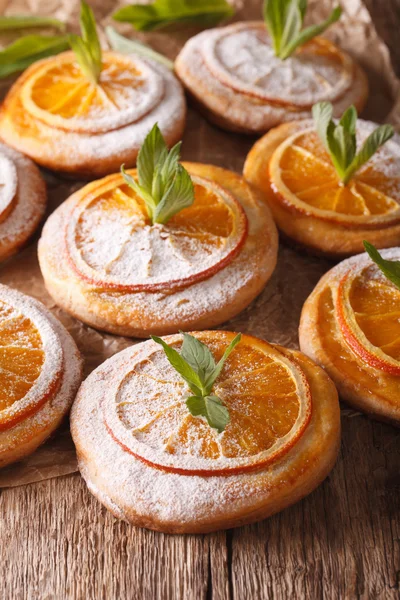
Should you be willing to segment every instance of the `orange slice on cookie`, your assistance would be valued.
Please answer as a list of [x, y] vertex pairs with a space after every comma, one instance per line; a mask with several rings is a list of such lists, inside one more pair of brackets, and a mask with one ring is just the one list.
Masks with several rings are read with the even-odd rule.
[[[280, 126], [272, 130], [257, 142], [247, 157], [243, 174], [251, 183], [263, 191], [279, 228], [292, 241], [314, 252], [340, 257], [361, 252], [363, 248], [363, 239], [369, 239], [378, 247], [395, 246], [400, 238], [400, 144], [396, 137], [380, 148], [365, 165], [360, 168], [346, 185], [341, 182], [329, 156], [312, 123], [305, 121]], [[359, 119], [357, 128], [358, 148], [374, 128], [374, 124]]]
[[[192, 393], [167, 360], [164, 351], [157, 344], [147, 343], [130, 359], [123, 373], [119, 370], [110, 389], [113, 400], [103, 404], [103, 418], [110, 435], [126, 451], [143, 461], [165, 471], [187, 475], [199, 475], [206, 476], [235, 474], [259, 469], [277, 460], [292, 449], [304, 433], [311, 417], [312, 403], [310, 388], [306, 376], [299, 364], [285, 351], [251, 336], [243, 336], [241, 341], [227, 361], [214, 387], [214, 391], [229, 409], [230, 421], [221, 435], [202, 418], [190, 415], [185, 402]], [[216, 360], [220, 359], [226, 347], [234, 337], [233, 333], [208, 331], [195, 336], [210, 348]], [[182, 337], [176, 336], [167, 340], [179, 349]]]
[[339, 321], [343, 336], [349, 345], [368, 365], [392, 375], [400, 376], [400, 290], [392, 283], [374, 266], [367, 266], [360, 270], [352, 269], [344, 276], [339, 285], [337, 300], [337, 308]]
[[125, 292], [155, 292], [161, 290], [173, 291], [210, 277], [228, 265], [237, 255], [245, 242], [247, 234], [247, 220], [244, 210], [232, 194], [217, 184], [201, 177], [193, 176], [195, 191], [195, 202], [170, 219], [166, 225], [151, 225], [143, 201], [124, 181], [119, 173], [89, 186], [86, 192], [74, 206], [66, 225], [66, 244], [69, 262], [79, 277], [91, 284], [103, 289]]
[[141, 119], [159, 103], [164, 93], [164, 84], [162, 76], [137, 57], [133, 58], [106, 51], [103, 56], [103, 67], [98, 84], [91, 83], [83, 73], [76, 61], [74, 53], [69, 52], [61, 55], [55, 60], [45, 61], [26, 81], [21, 90], [21, 100], [23, 107], [31, 116], [40, 120], [50, 126], [82, 133], [98, 133], [113, 130]]
[[52, 433], [68, 410], [76, 393], [81, 377], [81, 361], [76, 347], [72, 339], [59, 322], [38, 301], [0, 284], [0, 467], [19, 459], [30, 453]]

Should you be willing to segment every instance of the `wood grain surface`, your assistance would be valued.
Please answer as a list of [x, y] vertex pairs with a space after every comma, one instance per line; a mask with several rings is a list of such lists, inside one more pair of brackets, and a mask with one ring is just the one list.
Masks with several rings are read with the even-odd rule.
[[[0, 600], [184, 600], [311, 599], [324, 598], [331, 600], [350, 598], [391, 600], [400, 598], [400, 431], [344, 410], [342, 448], [337, 465], [326, 481], [310, 496], [293, 507], [261, 523], [230, 531], [202, 536], [169, 536], [134, 528], [113, 518], [89, 493], [78, 475], [63, 477], [0, 492]], [[400, 75], [400, 53], [398, 39], [400, 27], [400, 0], [368, 0], [367, 4], [377, 24], [379, 32], [392, 49], [395, 65]]]

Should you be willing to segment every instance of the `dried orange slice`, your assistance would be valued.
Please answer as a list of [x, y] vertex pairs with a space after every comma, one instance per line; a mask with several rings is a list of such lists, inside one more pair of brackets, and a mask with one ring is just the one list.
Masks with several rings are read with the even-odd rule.
[[34, 413], [50, 398], [56, 393], [60, 385], [63, 367], [63, 349], [56, 331], [52, 328], [47, 318], [35, 304], [22, 295], [4, 286], [0, 286], [0, 432], [9, 429], [30, 415]]
[[29, 114], [50, 126], [70, 131], [86, 133], [98, 133], [110, 131], [125, 126], [141, 119], [158, 105], [164, 94], [164, 82], [162, 76], [137, 57], [126, 56], [111, 52], [103, 52], [103, 69], [97, 86], [90, 82], [83, 74], [72, 52], [67, 52], [55, 58], [44, 61], [41, 67], [35, 70], [22, 86], [20, 94], [23, 107]]
[[[275, 198], [286, 206], [306, 215], [354, 227], [372, 228], [388, 226], [400, 221], [400, 148], [396, 142], [390, 141], [375, 154], [369, 162], [357, 172], [346, 186], [341, 183], [327, 153], [314, 128], [297, 131], [278, 146], [272, 155], [269, 165], [269, 177]], [[361, 138], [365, 138], [372, 130], [369, 123], [359, 121]]]
[[[195, 200], [192, 206], [181, 211], [165, 224], [151, 225], [143, 202], [118, 174], [106, 178], [87, 187], [87, 194], [81, 191], [66, 225], [66, 240], [69, 262], [79, 276], [93, 285], [105, 289], [128, 292], [171, 290], [186, 286], [209, 277], [223, 268], [233, 260], [245, 242], [247, 233], [247, 218], [239, 202], [224, 188], [215, 183], [194, 175]], [[132, 176], [136, 176], [136, 171], [131, 171]]]
[[238, 92], [258, 99], [273, 105], [290, 106], [299, 109], [309, 108], [318, 101], [335, 101], [347, 91], [353, 82], [353, 63], [349, 56], [339, 50], [334, 44], [323, 38], [315, 38], [303, 46], [291, 57], [283, 61], [275, 56], [270, 38], [263, 23], [243, 23], [217, 29], [208, 33], [202, 44], [202, 53], [206, 66], [220, 82]]
[[13, 207], [17, 191], [17, 170], [12, 160], [0, 151], [0, 223], [4, 221], [10, 213]]
[[[304, 433], [311, 417], [312, 403], [308, 381], [300, 365], [277, 348], [259, 339], [244, 335], [241, 342], [228, 359], [213, 389], [229, 409], [231, 420], [220, 435], [201, 417], [192, 417], [184, 402], [192, 393], [169, 363], [163, 351], [157, 344], [150, 342], [141, 345], [136, 353], [115, 375], [108, 399], [114, 399], [103, 404], [103, 418], [110, 435], [128, 452], [143, 461], [164, 470], [187, 475], [224, 475], [249, 471], [261, 468], [277, 460], [291, 449]], [[210, 348], [216, 360], [220, 358], [227, 345], [235, 335], [229, 332], [206, 331], [194, 334]], [[177, 348], [181, 343], [181, 336], [172, 336], [166, 340]]]
[[336, 303], [339, 324], [345, 340], [355, 353], [359, 356], [369, 365], [392, 375], [400, 375], [400, 290], [384, 276], [377, 266], [365, 263], [361, 268], [352, 267], [340, 281]]

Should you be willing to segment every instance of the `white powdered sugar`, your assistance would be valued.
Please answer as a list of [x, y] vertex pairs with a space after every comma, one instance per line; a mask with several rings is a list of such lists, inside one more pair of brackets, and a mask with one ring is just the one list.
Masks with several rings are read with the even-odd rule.
[[213, 202], [221, 207], [227, 222], [232, 221], [232, 229], [219, 235], [208, 229], [207, 207], [199, 207], [186, 227], [184, 223], [171, 221], [166, 226], [161, 224], [149, 225], [138, 210], [134, 199], [125, 195], [122, 206], [115, 203], [116, 192], [123, 194], [119, 187], [109, 195], [101, 193], [95, 199], [91, 193], [88, 202], [80, 200], [72, 211], [67, 227], [67, 244], [71, 258], [80, 272], [106, 288], [109, 284], [126, 287], [145, 286], [149, 289], [155, 285], [171, 291], [176, 281], [180, 286], [192, 278], [204, 279], [207, 271], [232, 259], [238, 245], [242, 242], [246, 229], [245, 217], [236, 200], [225, 190], [201, 178], [192, 177], [197, 190], [208, 190], [214, 194]]
[[[45, 62], [34, 78], [29, 78], [21, 90], [21, 96], [24, 108], [34, 116], [38, 117], [50, 126], [85, 133], [98, 133], [111, 131], [138, 121], [157, 106], [162, 101], [164, 94], [164, 80], [161, 74], [144, 61], [137, 57], [127, 56], [105, 52], [103, 58], [104, 66], [100, 76], [99, 85], [93, 85], [84, 78], [73, 53], [64, 54], [49, 71], [47, 63], [54, 63], [52, 59]], [[69, 89], [63, 98], [58, 99], [54, 106], [41, 108], [41, 96], [44, 86], [48, 85], [49, 75], [53, 72], [55, 88], [58, 84], [59, 72], [63, 65], [72, 66], [71, 72], [68, 76], [71, 81]], [[63, 110], [68, 113], [68, 98], [75, 100], [77, 93], [82, 93], [82, 99], [72, 114], [63, 115]], [[34, 92], [37, 85], [39, 91]], [[80, 110], [84, 105], [86, 110]]]
[[269, 102], [280, 101], [289, 102], [299, 107], [309, 107], [319, 101], [334, 101], [348, 89], [352, 81], [352, 72], [344, 56], [337, 53], [332, 57], [326, 52], [319, 52], [319, 41], [314, 41], [299, 52], [283, 61], [275, 56], [271, 40], [263, 24], [236, 24], [229, 27], [214, 30], [205, 35], [201, 50], [205, 63], [212, 73], [223, 83], [243, 93], [252, 94]]

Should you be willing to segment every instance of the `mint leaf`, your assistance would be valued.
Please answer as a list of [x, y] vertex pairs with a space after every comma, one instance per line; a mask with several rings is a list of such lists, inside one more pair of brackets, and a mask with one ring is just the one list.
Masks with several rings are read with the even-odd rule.
[[166, 67], [172, 71], [174, 70], [174, 66], [173, 62], [143, 43], [136, 40], [129, 39], [119, 34], [115, 29], [110, 26], [106, 26], [105, 31], [108, 39], [113, 50], [125, 54], [135, 54], [149, 58], [164, 65]]
[[389, 280], [396, 285], [396, 287], [400, 289], [400, 261], [394, 260], [387, 260], [383, 258], [379, 252], [370, 242], [364, 241], [363, 243], [366, 251], [370, 257]]
[[214, 369], [210, 374], [205, 382], [205, 386], [207, 390], [207, 393], [210, 393], [215, 381], [220, 374], [227, 359], [236, 346], [241, 340], [241, 335], [239, 332], [235, 337], [230, 344], [229, 344], [220, 360]]
[[203, 26], [212, 26], [216, 25], [221, 21], [234, 15], [235, 11], [233, 7], [225, 0], [156, 0], [151, 4], [147, 5], [137, 4], [128, 5], [118, 10], [113, 16], [116, 21], [129, 22], [136, 30], [143, 31], [149, 31], [157, 29], [164, 28], [176, 23], [192, 23]]
[[97, 33], [94, 15], [92, 10], [84, 0], [81, 0], [81, 6], [80, 19], [81, 37], [72, 33], [69, 37], [69, 42], [83, 73], [93, 84], [97, 84], [99, 80], [102, 68], [102, 51]]
[[66, 27], [65, 23], [55, 18], [42, 16], [26, 15], [13, 15], [9, 16], [0, 16], [0, 32], [23, 29], [34, 28], [43, 28], [48, 27], [57, 29], [63, 32]]
[[156, 336], [151, 336], [154, 341], [162, 346], [169, 362], [173, 368], [177, 371], [186, 382], [193, 393], [197, 396], [201, 396], [201, 391], [202, 385], [199, 376], [194, 370], [175, 349], [168, 345], [163, 339]]
[[195, 337], [182, 332], [183, 338], [183, 342], [181, 351], [181, 355], [197, 373], [204, 386], [204, 384], [206, 379], [215, 368], [216, 364], [213, 355], [207, 346]]
[[194, 416], [204, 416], [211, 427], [217, 429], [219, 433], [223, 431], [230, 419], [228, 408], [224, 405], [220, 398], [211, 392], [213, 384], [220, 373], [227, 358], [241, 339], [241, 334], [237, 334], [225, 351], [217, 366], [211, 352], [205, 344], [190, 334], [183, 333], [183, 342], [180, 354], [160, 338], [152, 336], [153, 340], [162, 345], [170, 363], [188, 384], [194, 395], [185, 400], [189, 411]]
[[384, 143], [394, 136], [394, 128], [390, 125], [386, 124], [380, 126], [372, 132], [363, 144], [360, 150], [348, 167], [345, 174], [343, 181], [345, 184], [349, 181], [355, 172], [369, 160]]
[[0, 52], [0, 79], [16, 73], [23, 71], [33, 63], [46, 57], [58, 54], [68, 49], [68, 36], [45, 36], [32, 34], [20, 38]]
[[366, 140], [357, 154], [356, 131], [357, 112], [354, 106], [348, 107], [337, 124], [332, 120], [333, 108], [329, 102], [323, 102], [313, 105], [312, 112], [317, 132], [329, 154], [338, 175], [343, 184], [347, 184], [356, 171], [369, 160], [380, 147], [394, 135], [394, 128], [390, 125], [379, 126]]
[[126, 182], [144, 201], [152, 224], [159, 223], [164, 224], [178, 212], [192, 204], [194, 200], [194, 187], [190, 175], [179, 162], [181, 143], [177, 144], [169, 151], [157, 123], [156, 123], [147, 135], [139, 152], [137, 161], [138, 183], [120, 167], [122, 174]]
[[217, 396], [213, 395], [205, 396], [206, 418], [208, 422], [211, 427], [217, 429], [218, 433], [221, 433], [229, 422], [230, 418], [229, 412], [227, 408]]
[[301, 30], [307, 9], [307, 0], [264, 0], [263, 13], [266, 26], [272, 39], [274, 51], [275, 55], [283, 60], [287, 59], [297, 48], [323, 32], [333, 23], [339, 19], [342, 13], [342, 9], [338, 6], [334, 8], [330, 15], [326, 20], [319, 24], [313, 25]]
[[309, 26], [291, 39], [282, 50], [280, 58], [284, 60], [290, 56], [299, 47], [303, 45], [315, 37], [323, 33], [328, 27], [339, 19], [342, 13], [342, 9], [338, 5], [332, 12], [328, 18], [320, 24]]
[[186, 399], [186, 404], [190, 413], [194, 416], [202, 416], [206, 417], [207, 413], [205, 399], [200, 396], [192, 396]]
[[165, 223], [177, 213], [193, 204], [194, 198], [194, 187], [190, 175], [180, 163], [176, 168], [176, 172], [173, 180], [156, 207], [154, 214], [154, 222], [159, 223]]

